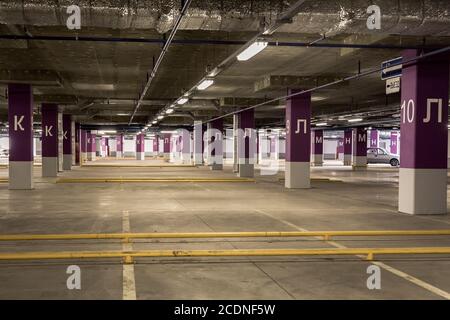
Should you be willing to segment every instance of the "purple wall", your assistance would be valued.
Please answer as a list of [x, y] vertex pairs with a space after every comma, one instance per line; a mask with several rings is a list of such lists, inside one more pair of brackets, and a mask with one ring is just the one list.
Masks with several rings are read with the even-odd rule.
[[[304, 94], [293, 97], [287, 100], [286, 113], [286, 161], [293, 162], [310, 162], [311, 143], [311, 132], [310, 128], [311, 110], [311, 95], [309, 92]], [[289, 95], [299, 91], [289, 90]]]
[[68, 155], [72, 154], [72, 150], [71, 139], [72, 135], [71, 130], [72, 129], [71, 124], [71, 115], [65, 114], [63, 114], [63, 154]]
[[311, 132], [312, 140], [312, 148], [313, 154], [314, 154], [318, 155], [323, 154], [323, 130], [315, 130]]
[[[401, 88], [401, 141], [400, 145], [401, 163], [401, 168], [419, 168], [428, 169], [437, 168], [442, 169], [447, 168], [447, 146], [448, 134], [447, 127], [448, 119], [449, 77], [449, 55], [445, 54], [441, 56], [436, 56], [403, 65]], [[403, 55], [404, 60], [420, 54], [417, 50], [404, 50]], [[430, 102], [430, 118], [428, 112], [428, 102]], [[442, 107], [438, 109], [438, 100]]]
[[353, 154], [352, 153], [352, 130], [350, 129], [348, 129], [344, 131], [344, 154], [349, 155]]
[[354, 140], [353, 147], [354, 155], [357, 156], [367, 156], [367, 132], [365, 128], [359, 127], [354, 129], [353, 130], [353, 142]]
[[21, 84], [8, 84], [8, 110], [9, 132], [10, 149], [9, 154], [9, 161], [34, 161], [33, 150], [33, 97], [31, 85]]
[[58, 105], [54, 104], [42, 104], [41, 110], [42, 120], [42, 157], [58, 157]]

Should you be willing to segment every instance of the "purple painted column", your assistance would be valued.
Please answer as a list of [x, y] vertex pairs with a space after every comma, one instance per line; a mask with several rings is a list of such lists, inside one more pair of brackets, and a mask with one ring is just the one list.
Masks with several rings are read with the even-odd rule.
[[122, 134], [120, 134], [116, 136], [116, 158], [123, 158], [123, 147], [124, 139]]
[[367, 133], [366, 129], [362, 127], [357, 128], [353, 129], [353, 161], [352, 165], [354, 170], [363, 170], [367, 168]]
[[369, 146], [373, 148], [377, 148], [378, 146], [379, 137], [379, 133], [378, 130], [373, 129], [371, 130], [370, 131], [370, 135]]
[[91, 161], [95, 161], [96, 159], [96, 134], [92, 133], [93, 132], [88, 132], [87, 137], [87, 146], [88, 160]]
[[164, 134], [163, 137], [163, 154], [165, 162], [170, 160], [171, 144], [171, 134]]
[[344, 166], [350, 166], [352, 163], [352, 147], [353, 135], [353, 131], [350, 129], [346, 129], [344, 132]]
[[136, 159], [139, 160], [145, 160], [145, 138], [144, 134], [141, 133], [136, 136]]
[[58, 172], [58, 106], [55, 104], [42, 104], [41, 108], [42, 124], [42, 177], [56, 177]]
[[153, 152], [155, 156], [158, 156], [159, 152], [159, 136], [156, 135], [153, 141]]
[[397, 155], [398, 153], [398, 132], [396, 131], [392, 131], [390, 134], [390, 153]]
[[86, 160], [87, 162], [87, 134], [86, 130], [82, 129], [80, 129], [80, 165], [82, 165]]
[[208, 123], [208, 132], [209, 142], [208, 146], [209, 158], [208, 164], [212, 170], [223, 170], [223, 119], [218, 119]]
[[[399, 211], [411, 214], [447, 214], [447, 147], [448, 135], [447, 128], [448, 120], [449, 78], [449, 54], [439, 55], [417, 61], [403, 64], [401, 88], [401, 115], [400, 158], [399, 183]], [[405, 50], [402, 55], [404, 60], [420, 55], [420, 50]]]
[[255, 149], [256, 151], [256, 134], [255, 127], [254, 110], [250, 109], [242, 112], [238, 114], [238, 130], [237, 139], [238, 173], [239, 177], [245, 177], [250, 178], [254, 177]]
[[9, 132], [10, 151], [9, 156], [9, 189], [33, 189], [33, 163], [34, 159], [33, 146], [33, 95], [31, 85], [23, 84], [8, 84], [8, 110]]
[[71, 170], [72, 164], [72, 143], [71, 145], [72, 139], [72, 128], [71, 123], [72, 125], [71, 115], [65, 114], [63, 114], [63, 169], [66, 170]]
[[80, 123], [76, 122], [75, 125], [75, 163], [76, 165], [80, 165], [80, 152], [81, 154], [80, 147]]
[[[295, 96], [287, 100], [286, 111], [286, 151], [285, 188], [310, 188], [310, 170], [311, 136], [310, 119], [311, 121], [311, 93], [304, 94]], [[289, 90], [289, 94], [299, 92], [295, 90]]]
[[338, 141], [336, 153], [337, 160], [341, 160], [343, 159], [344, 149], [344, 138], [340, 137], [339, 139], [338, 137]]
[[311, 132], [312, 142], [312, 162], [313, 166], [322, 166], [323, 164], [323, 130], [315, 130]]

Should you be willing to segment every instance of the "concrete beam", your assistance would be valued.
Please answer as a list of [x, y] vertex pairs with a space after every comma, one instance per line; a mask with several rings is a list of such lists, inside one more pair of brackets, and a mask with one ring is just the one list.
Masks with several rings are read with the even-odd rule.
[[[266, 92], [274, 90], [277, 90], [289, 87], [306, 89], [325, 84], [342, 79], [342, 76], [335, 75], [315, 76], [301, 76], [279, 75], [269, 75], [254, 83], [254, 92]], [[343, 86], [348, 86], [348, 82], [342, 84], [336, 85], [336, 89]]]

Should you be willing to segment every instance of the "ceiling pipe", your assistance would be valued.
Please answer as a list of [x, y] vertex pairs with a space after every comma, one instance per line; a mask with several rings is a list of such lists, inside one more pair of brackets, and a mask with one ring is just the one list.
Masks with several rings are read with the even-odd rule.
[[[421, 45], [406, 45], [372, 44], [366, 44], [360, 43], [356, 44], [340, 43], [318, 43], [317, 40], [324, 40], [321, 38], [312, 42], [282, 41], [268, 41], [268, 46], [283, 47], [306, 47], [329, 48], [343, 48], [366, 49], [397, 49], [401, 50], [408, 49], [433, 49], [438, 48], [441, 46], [419, 44]], [[80, 36], [76, 37], [68, 36], [39, 36], [17, 35], [0, 35], [0, 39], [5, 40], [50, 41], [67, 41], [100, 42], [137, 43], [164, 44], [168, 41], [164, 39], [120, 38], [98, 37], [92, 37]], [[230, 46], [244, 45], [249, 42], [246, 40], [222, 40], [200, 39], [172, 39], [172, 45], [232, 45]]]
[[129, 125], [131, 124], [134, 117], [137, 111], [141, 105], [144, 99], [146, 94], [150, 87], [151, 83], [154, 78], [161, 63], [168, 49], [171, 44], [183, 18], [187, 11], [192, 1], [193, 0], [182, 0], [182, 6], [181, 10], [166, 42], [148, 78], [145, 86], [139, 97], [139, 99], [131, 116], [129, 121]]

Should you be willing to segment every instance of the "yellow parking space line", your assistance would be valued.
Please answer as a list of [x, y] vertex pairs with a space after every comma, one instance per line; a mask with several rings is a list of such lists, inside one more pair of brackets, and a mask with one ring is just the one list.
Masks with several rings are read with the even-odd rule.
[[450, 247], [397, 247], [395, 248], [327, 248], [305, 249], [241, 249], [219, 250], [148, 250], [126, 251], [77, 251], [69, 252], [31, 252], [9, 253], [0, 253], [0, 260], [43, 260], [66, 259], [84, 259], [107, 258], [122, 258], [125, 263], [133, 263], [134, 258], [141, 258], [149, 257], [153, 258], [170, 257], [230, 257], [269, 256], [318, 256], [341, 255], [365, 255], [369, 261], [373, 260], [376, 255], [401, 255], [408, 254], [412, 255], [433, 254], [450, 254]]
[[[336, 179], [334, 178], [311, 178], [310, 180], [313, 182], [343, 182], [343, 180]], [[285, 178], [280, 178], [277, 180], [281, 181], [285, 181]]]
[[212, 183], [219, 182], [233, 182], [231, 183], [240, 182], [255, 182], [255, 179], [237, 178], [61, 178], [57, 180], [56, 179], [56, 183], [143, 183], [166, 182], [208, 182]]
[[435, 230], [367, 230], [345, 231], [271, 231], [255, 232], [251, 231], [247, 232], [193, 232], [171, 233], [104, 233], [82, 234], [22, 234], [0, 235], [0, 241], [16, 241], [39, 240], [68, 240], [91, 239], [123, 239], [127, 240], [134, 239], [178, 238], [241, 238], [264, 237], [321, 237], [325, 240], [329, 240], [333, 237], [355, 237], [394, 236], [446, 236], [450, 235], [450, 229], [437, 229]]

